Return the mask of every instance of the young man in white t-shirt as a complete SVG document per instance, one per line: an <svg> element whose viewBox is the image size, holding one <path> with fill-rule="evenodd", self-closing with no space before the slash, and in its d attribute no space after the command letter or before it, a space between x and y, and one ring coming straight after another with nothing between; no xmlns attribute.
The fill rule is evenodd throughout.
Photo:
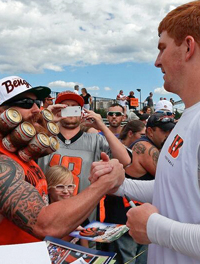
<svg viewBox="0 0 200 264"><path fill-rule="evenodd" d="M154 66L161 68L163 74L164 84L164 88L169 92L177 93L183 101L186 109L165 143L160 154L157 167L155 181L148 182L140 181L130 181L126 179L116 194L122 196L126 194L132 199L137 199L146 203L136 208L130 209L127 215L128 217L127 225L130 229L129 233L138 243L145 244L149 244L148 259L148 264L195 264L200 263L200 154L200 47L200 1L196 1L178 7L170 12L161 22L158 29L160 39L158 45L159 53ZM93 164L91 176L92 181L111 170L116 170L109 168L109 162ZM109 161L106 156L103 161ZM105 164L104 170L101 166Z"/></svg>

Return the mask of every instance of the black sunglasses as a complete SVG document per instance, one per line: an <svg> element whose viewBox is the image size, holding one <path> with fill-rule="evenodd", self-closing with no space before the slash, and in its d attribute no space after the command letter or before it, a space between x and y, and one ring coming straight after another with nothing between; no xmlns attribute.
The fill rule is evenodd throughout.
<svg viewBox="0 0 200 264"><path fill-rule="evenodd" d="M167 116L162 116L164 117L157 118L155 122L158 123L166 123L170 122L174 123L174 118L171 118Z"/></svg>
<svg viewBox="0 0 200 264"><path fill-rule="evenodd" d="M10 106L16 106L26 109L31 109L33 107L34 103L38 106L39 109L41 105L41 100L37 99L25 98L24 99L20 99L15 101L10 102L9 105Z"/></svg>
<svg viewBox="0 0 200 264"><path fill-rule="evenodd" d="M110 116L114 116L115 115L117 117L125 115L121 112L108 112L107 115Z"/></svg>
<svg viewBox="0 0 200 264"><path fill-rule="evenodd" d="M174 114L172 112L159 110L160 111L155 112L158 113L162 113L168 116L172 116Z"/></svg>

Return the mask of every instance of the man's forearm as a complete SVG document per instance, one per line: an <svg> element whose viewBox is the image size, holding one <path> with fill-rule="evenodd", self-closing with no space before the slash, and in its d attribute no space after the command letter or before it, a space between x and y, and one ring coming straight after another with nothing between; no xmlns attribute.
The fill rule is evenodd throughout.
<svg viewBox="0 0 200 264"><path fill-rule="evenodd" d="M130 164L131 160L129 155L125 147L124 146L117 138L109 129L105 124L101 129L109 144L110 150L111 148L112 156L117 159L118 159L120 163L121 163L125 166L129 164Z"/></svg>
<svg viewBox="0 0 200 264"><path fill-rule="evenodd" d="M196 224L192 224L182 223L169 219L163 216L156 213L151 215L147 223L147 234L150 241L161 246L167 247L187 256L200 260L200 242L199 244L200 236L200 225Z"/></svg>
<svg viewBox="0 0 200 264"><path fill-rule="evenodd" d="M141 202L145 202L152 203L153 194L154 184L154 180L148 181L144 181L128 179L126 178L123 183L119 188L118 191L113 195L122 196L123 198L124 194L125 194L129 196L132 200L136 200Z"/></svg>
<svg viewBox="0 0 200 264"><path fill-rule="evenodd" d="M53 203L46 207L43 207L38 217L36 225L34 227L33 231L38 237L43 238L47 235L58 237L62 237L68 234L72 231L78 226L89 216L105 193L106 185L101 185L96 182L88 187L88 188L77 195L71 198L63 200L58 203Z"/></svg>
<svg viewBox="0 0 200 264"><path fill-rule="evenodd" d="M124 179L124 173L123 166L116 160L111 160L110 164L106 170L102 170L110 174L105 174L99 178L83 191L77 195L71 198L62 201L56 202L47 207L43 207L39 215L38 214L37 222L34 228L34 231L38 236L43 237L47 235L50 235L58 237L62 237L68 234L72 231L79 225L89 216L100 200L103 196L121 185Z"/></svg>

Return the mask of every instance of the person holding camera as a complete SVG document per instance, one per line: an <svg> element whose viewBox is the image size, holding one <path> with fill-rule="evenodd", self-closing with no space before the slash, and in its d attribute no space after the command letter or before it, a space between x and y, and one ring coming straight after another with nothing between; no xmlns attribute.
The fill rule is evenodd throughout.
<svg viewBox="0 0 200 264"><path fill-rule="evenodd" d="M95 113L91 110L83 109L85 111L80 111L79 115L71 110L72 108L77 109L77 107L83 108L84 104L84 101L82 97L70 91L66 91L59 93L55 101L55 107L66 105L65 111L67 116L67 108L70 106L70 116L63 117L59 124L60 132L58 135L60 147L57 151L49 155L39 159L38 163L45 173L49 167L56 165L63 165L70 169L74 175L75 183L78 187L78 192L80 192L89 186L90 183L88 179L90 172L90 168L93 161L100 160L102 151L108 154L108 156L117 158L124 166L130 163L130 158L126 150L120 141L118 140L104 123L100 115ZM100 135L97 133L86 133L81 130L81 124L82 120L87 125L104 132L104 136ZM92 220L96 219L96 209L89 219Z"/></svg>

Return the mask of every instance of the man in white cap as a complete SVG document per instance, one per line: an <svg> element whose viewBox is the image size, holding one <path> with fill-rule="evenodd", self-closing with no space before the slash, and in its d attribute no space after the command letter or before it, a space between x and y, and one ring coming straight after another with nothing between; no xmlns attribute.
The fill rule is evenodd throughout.
<svg viewBox="0 0 200 264"><path fill-rule="evenodd" d="M173 113L173 106L171 102L167 100L162 100L158 101L155 107L155 112L164 113L172 113L167 115L172 115Z"/></svg>

